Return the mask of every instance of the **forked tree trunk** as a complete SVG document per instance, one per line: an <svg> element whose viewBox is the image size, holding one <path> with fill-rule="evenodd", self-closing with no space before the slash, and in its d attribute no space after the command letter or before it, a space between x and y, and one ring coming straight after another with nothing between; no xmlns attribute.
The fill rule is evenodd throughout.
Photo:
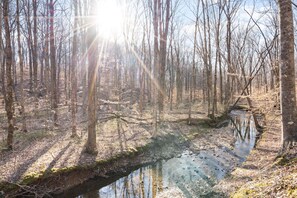
<svg viewBox="0 0 297 198"><path fill-rule="evenodd" d="M171 18L171 0L160 1L162 0L154 0L153 3L153 10L152 8L153 16L154 38L154 65L156 69L153 73L158 73L157 77L158 87L157 91L158 93L158 101L159 119L164 117L164 97L166 94L165 70L166 65L167 51L167 43L169 27L169 23Z"/></svg>

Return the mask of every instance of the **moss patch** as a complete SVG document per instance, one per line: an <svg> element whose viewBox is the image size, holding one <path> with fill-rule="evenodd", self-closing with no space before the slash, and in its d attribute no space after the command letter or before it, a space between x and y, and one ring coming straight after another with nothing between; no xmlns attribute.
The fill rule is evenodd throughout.
<svg viewBox="0 0 297 198"><path fill-rule="evenodd" d="M279 166L289 166L294 164L297 163L297 157L295 158L289 159L285 156L281 156L277 158L274 164L274 165Z"/></svg>
<svg viewBox="0 0 297 198"><path fill-rule="evenodd" d="M297 197L297 187L294 187L296 188L290 189L288 191L287 196L290 197Z"/></svg>
<svg viewBox="0 0 297 198"><path fill-rule="evenodd" d="M11 191L12 191L18 188L18 186L14 184L6 182L0 182L0 191L6 192Z"/></svg>
<svg viewBox="0 0 297 198"><path fill-rule="evenodd" d="M264 182L265 183L260 182L260 183L253 184L250 186L240 188L233 196L230 197L236 198L251 197L259 197L264 196L265 198L265 196L260 194L263 192L263 188L267 187L268 185L268 184Z"/></svg>

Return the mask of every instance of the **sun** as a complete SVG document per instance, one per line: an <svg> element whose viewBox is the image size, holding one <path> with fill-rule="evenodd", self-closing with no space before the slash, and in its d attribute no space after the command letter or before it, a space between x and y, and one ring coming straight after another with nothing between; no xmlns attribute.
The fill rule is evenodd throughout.
<svg viewBox="0 0 297 198"><path fill-rule="evenodd" d="M96 20L98 28L98 33L101 38L109 40L116 37L120 37L123 29L123 14L122 8L119 3L115 0L100 0L97 6L97 13Z"/></svg>

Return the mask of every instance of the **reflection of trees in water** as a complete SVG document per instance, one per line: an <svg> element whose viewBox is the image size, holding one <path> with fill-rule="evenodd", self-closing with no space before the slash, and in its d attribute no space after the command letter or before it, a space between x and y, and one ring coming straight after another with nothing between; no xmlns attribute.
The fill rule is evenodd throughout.
<svg viewBox="0 0 297 198"><path fill-rule="evenodd" d="M101 190L90 193L87 194L87 197L96 198L100 197L103 198L117 197L126 198L154 198L168 186L175 186L187 197L192 197L206 190L206 186L212 186L212 181L208 179L207 173L200 171L194 171L187 167L193 167L196 165L191 160L186 162L187 168L182 170L182 176L179 172L174 164L167 166L159 162L147 167L141 168L135 171L129 175L116 181L108 187L105 187ZM234 135L242 144L244 148L249 145L254 137L253 133L255 129L254 123L250 114L240 114L238 115L234 115L231 119L231 125ZM197 189L197 184L198 180L203 187L205 182L205 188L201 189ZM192 186L196 184L196 187Z"/></svg>
<svg viewBox="0 0 297 198"><path fill-rule="evenodd" d="M176 169L178 165L175 161L170 161L166 164L159 162L149 166L141 168L133 172L129 175L120 179L108 186L101 188L99 191L89 192L82 197L95 198L114 198L118 197L125 198L154 198L161 192L168 187L174 187L180 190L185 197L194 197L199 194L204 193L208 190L209 187L213 186L214 182L208 176L212 173L205 170L200 171L199 167L196 169L189 168L197 166L196 162L183 159L182 164L187 166L179 169ZM253 145L252 143L255 138L255 125L251 114L240 114L232 116L231 123L232 130L239 143L238 150L244 152ZM213 166L211 161L207 160L207 163L201 163L208 167ZM185 155L189 155L187 152Z"/></svg>
<svg viewBox="0 0 297 198"><path fill-rule="evenodd" d="M117 197L117 186L115 181L112 185L112 189L114 190L114 197ZM98 194L100 194L99 192Z"/></svg>
<svg viewBox="0 0 297 198"><path fill-rule="evenodd" d="M231 127L235 137L240 140L243 141L247 140L248 142L251 138L252 122L251 123L252 116L250 115L245 114L243 115L236 115L231 117Z"/></svg>
<svg viewBox="0 0 297 198"><path fill-rule="evenodd" d="M149 176L147 176L149 179L148 184L148 188L146 189L147 191L147 197L150 197L152 186L151 188L152 184L151 185L152 181L151 183L152 179L152 176L151 178L153 170L150 168L149 171Z"/></svg>
<svg viewBox="0 0 297 198"><path fill-rule="evenodd" d="M157 183L158 192L162 192L163 190L163 176L162 163L158 163L157 166L158 167L157 170L158 170L157 173L158 173L157 177L158 185Z"/></svg>
<svg viewBox="0 0 297 198"><path fill-rule="evenodd" d="M114 198L118 197L123 198L154 198L165 189L168 187L175 187L181 191L186 197L193 197L206 189L197 188L197 184L205 186L212 186L212 181L209 180L207 173L190 168L188 167L193 167L198 166L192 160L184 162L187 166L185 168L178 170L174 169L176 168L175 163L167 166L160 162L150 166L141 168L133 172L129 175L120 179L113 183L108 186L102 188L98 191L93 192L90 194L83 195L85 196L98 198L100 193L101 198Z"/></svg>
<svg viewBox="0 0 297 198"><path fill-rule="evenodd" d="M111 197L132 198L153 198L157 196L157 194L163 190L163 170L162 163L157 163L146 168L142 168L123 178L118 180L110 185L99 190L99 192L95 191L85 194L84 197L98 198L101 194L101 198Z"/></svg>
<svg viewBox="0 0 297 198"><path fill-rule="evenodd" d="M139 191L139 188L136 187L139 185L134 185L133 174L131 174L130 178L130 182L131 186L130 184L131 194L134 196L132 197L137 197L136 194L137 191ZM136 176L135 177L136 179ZM139 181L138 182L139 184Z"/></svg>
<svg viewBox="0 0 297 198"><path fill-rule="evenodd" d="M141 167L139 175L139 197L145 197L144 181L143 176L143 171Z"/></svg>
<svg viewBox="0 0 297 198"><path fill-rule="evenodd" d="M157 191L157 180L156 175L157 177L156 169L156 165L155 163L152 167L152 196L155 197L156 197Z"/></svg>

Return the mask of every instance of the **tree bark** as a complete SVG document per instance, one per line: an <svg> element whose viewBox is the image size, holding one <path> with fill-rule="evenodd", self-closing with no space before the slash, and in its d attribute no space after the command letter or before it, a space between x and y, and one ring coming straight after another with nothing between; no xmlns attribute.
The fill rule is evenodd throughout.
<svg viewBox="0 0 297 198"><path fill-rule="evenodd" d="M50 32L49 34L50 38L50 55L51 73L51 107L54 112L54 124L57 125L58 118L57 111L57 106L58 108L57 101L57 93L56 74L56 50L55 43L54 24L54 0L50 0L49 5L50 18L49 23L50 21L50 28L49 26Z"/></svg>
<svg viewBox="0 0 297 198"><path fill-rule="evenodd" d="M157 100L159 86L158 82L159 74L158 76L159 62L159 48L158 39L159 35L158 24L159 17L158 16L158 8L159 0L154 0L153 11L153 19L154 37L154 46L153 44L154 52L154 60L153 65L154 63L153 74L153 99L154 107L153 111L154 123L154 134L152 135L156 136L157 134L157 120L158 115L157 111L157 104L158 104Z"/></svg>
<svg viewBox="0 0 297 198"><path fill-rule="evenodd" d="M6 67L6 79L7 85L6 89L5 106L8 122L8 126L7 145L8 149L12 149L13 145L13 134L14 130L13 121L14 112L13 99L13 88L12 67L12 62L13 58L12 56L11 39L9 23L9 0L3 0L3 13L4 25L5 33L6 45L5 49Z"/></svg>
<svg viewBox="0 0 297 198"><path fill-rule="evenodd" d="M92 0L90 3L91 8L89 21L87 33L88 58L88 113L88 137L86 147L86 152L92 154L97 154L96 135L96 86L97 73L96 69L97 65L98 52L97 33L95 21L94 17L96 13L96 1Z"/></svg>
<svg viewBox="0 0 297 198"><path fill-rule="evenodd" d="M35 106L36 108L38 104L37 99L38 93L37 88L38 84L37 79L37 75L38 69L37 71L38 64L37 43L38 41L37 36L38 38L37 31L37 2L36 0L32 0L33 12L33 47L32 51L33 67L33 79L34 83L33 87L35 100Z"/></svg>
<svg viewBox="0 0 297 198"><path fill-rule="evenodd" d="M281 102L282 124L282 144L285 149L293 143L297 141L297 130L296 132L297 124L296 102L295 79L294 56L294 40L293 17L291 0L278 0L280 16L280 66L281 92Z"/></svg>
<svg viewBox="0 0 297 198"><path fill-rule="evenodd" d="M20 113L22 117L22 131L27 132L26 121L25 111L24 102L24 89L23 87L24 83L23 74L24 76L23 68L24 68L22 51L21 40L20 24L20 20L19 16L20 16L19 4L19 0L17 0L17 20L16 18L17 26L17 32L18 52L20 68L20 96L21 94L20 100L20 104L21 108Z"/></svg>
<svg viewBox="0 0 297 198"><path fill-rule="evenodd" d="M72 51L72 60L71 79L71 105L72 125L72 137L76 137L77 136L76 127L77 122L76 119L77 91L77 33L78 33L77 29L78 25L78 21L77 16L78 18L77 0L74 0L74 17L75 15L74 24L73 38Z"/></svg>
<svg viewBox="0 0 297 198"><path fill-rule="evenodd" d="M190 81L190 88L189 103L188 120L188 124L191 124L191 117L193 101L194 85L195 78L196 58L196 54L197 36L198 29L199 11L199 2L197 3L196 14L195 27L193 49L192 69L192 73Z"/></svg>

